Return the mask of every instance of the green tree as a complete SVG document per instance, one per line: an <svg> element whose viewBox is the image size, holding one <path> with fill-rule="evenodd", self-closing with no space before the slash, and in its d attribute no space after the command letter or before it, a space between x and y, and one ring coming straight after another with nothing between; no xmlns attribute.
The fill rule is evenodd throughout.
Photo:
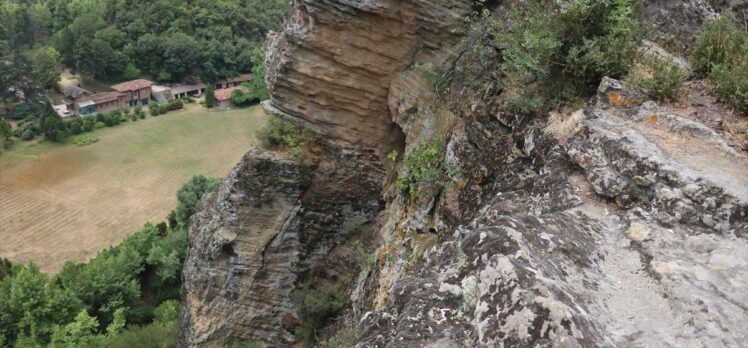
<svg viewBox="0 0 748 348"><path fill-rule="evenodd" d="M200 175L194 175L177 191L177 197L176 220L178 225L182 228L186 228L190 217L195 213L197 206L203 196L207 193L212 191L218 184L219 180L214 178L210 178Z"/></svg>
<svg viewBox="0 0 748 348"><path fill-rule="evenodd" d="M52 89L57 88L60 77L59 69L60 59L60 55L57 50L51 47L44 47L39 49L35 55L33 61L34 62L32 75L34 79L36 79L38 83L46 89Z"/></svg>
<svg viewBox="0 0 748 348"><path fill-rule="evenodd" d="M261 49L257 48L252 53L251 59L253 67L252 70L254 74L254 79L249 84L251 99L260 101L269 99L269 92L268 92L265 80L265 71L264 56Z"/></svg>
<svg viewBox="0 0 748 348"><path fill-rule="evenodd" d="M43 113L41 122L40 126L45 138L49 140L54 142L58 142L64 140L67 135L67 129L64 123L61 118L54 110L51 105L52 104L47 104Z"/></svg>
<svg viewBox="0 0 748 348"><path fill-rule="evenodd" d="M211 108L214 106L216 101L215 96L215 92L212 83L209 83L205 90L205 103L206 107Z"/></svg>
<svg viewBox="0 0 748 348"><path fill-rule="evenodd" d="M10 123L5 120L4 118L0 118L0 136L4 138L4 140L8 141L13 135L12 127Z"/></svg>

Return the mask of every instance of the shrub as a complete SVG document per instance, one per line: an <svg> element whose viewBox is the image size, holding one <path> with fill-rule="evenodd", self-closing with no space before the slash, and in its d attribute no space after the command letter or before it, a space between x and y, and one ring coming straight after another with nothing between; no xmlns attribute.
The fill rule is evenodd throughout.
<svg viewBox="0 0 748 348"><path fill-rule="evenodd" d="M723 14L720 18L706 23L695 43L692 53L692 64L696 72L709 76L714 85L714 89L720 100L731 105L740 112L748 113L748 58L748 34L740 29L735 23L735 18L731 13Z"/></svg>
<svg viewBox="0 0 748 348"><path fill-rule="evenodd" d="M416 196L422 193L431 193L440 188L444 188L451 184L451 178L459 174L459 167L455 164L446 162L441 159L444 151L444 145L442 141L427 141L422 139L417 146L413 148L406 158L402 162L402 169L405 175L397 179L396 183L399 188L407 192L412 196Z"/></svg>
<svg viewBox="0 0 748 348"><path fill-rule="evenodd" d="M93 129L101 129L106 127L106 124L102 122L97 122L93 125Z"/></svg>
<svg viewBox="0 0 748 348"><path fill-rule="evenodd" d="M39 134L40 130L34 121L29 120L25 120L18 124L16 128L13 132L13 136L17 137L23 140L31 140L35 138Z"/></svg>
<svg viewBox="0 0 748 348"><path fill-rule="evenodd" d="M149 109L151 116L157 116L161 114L161 107L157 104L154 103L149 106Z"/></svg>
<svg viewBox="0 0 748 348"><path fill-rule="evenodd" d="M170 100L166 106L166 110L172 111L175 110L183 109L184 106L181 100L177 99L172 99L174 100Z"/></svg>
<svg viewBox="0 0 748 348"><path fill-rule="evenodd" d="M98 142L98 138L90 134L81 134L83 135L79 135L72 138L72 143L78 146L83 146L91 144Z"/></svg>
<svg viewBox="0 0 748 348"><path fill-rule="evenodd" d="M195 101L195 99L194 98L190 96L187 96L181 99L184 103L194 103Z"/></svg>
<svg viewBox="0 0 748 348"><path fill-rule="evenodd" d="M641 66L643 71L637 74L633 74L633 82L639 86L647 96L658 101L671 101L676 100L679 96L684 82L688 74L671 60L666 60L652 56L642 58Z"/></svg>
<svg viewBox="0 0 748 348"><path fill-rule="evenodd" d="M708 75L712 70L714 66L723 64L729 61L731 57L740 52L748 39L745 33L740 30L735 23L735 18L729 12L721 15L718 19L712 20L704 24L700 34L695 41L691 56L692 66L697 73Z"/></svg>
<svg viewBox="0 0 748 348"><path fill-rule="evenodd" d="M348 299L344 294L334 289L328 287L318 288L312 288L307 286L292 291L291 298L295 305L300 321L300 325L297 332L309 346L314 346L322 329L328 324L331 318L341 313L344 308L348 305Z"/></svg>
<svg viewBox="0 0 748 348"><path fill-rule="evenodd" d="M528 0L512 8L507 21L494 21L489 30L495 46L501 50L503 57L501 68L505 77L501 83L504 90L505 106L516 112L534 112L551 106L556 107L578 101L582 97L592 94L603 76L618 77L624 75L629 67L639 40L643 33L641 26L636 23L631 3L626 0L590 0L558 1Z"/></svg>
<svg viewBox="0 0 748 348"><path fill-rule="evenodd" d="M82 128L83 132L89 132L93 130L94 128L94 120L91 118L87 118L89 117L82 119Z"/></svg>
<svg viewBox="0 0 748 348"><path fill-rule="evenodd" d="M268 122L262 129L258 130L256 136L261 143L267 147L276 148L285 148L289 150L297 149L307 142L312 140L316 137L315 133L309 130L275 116L270 116Z"/></svg>

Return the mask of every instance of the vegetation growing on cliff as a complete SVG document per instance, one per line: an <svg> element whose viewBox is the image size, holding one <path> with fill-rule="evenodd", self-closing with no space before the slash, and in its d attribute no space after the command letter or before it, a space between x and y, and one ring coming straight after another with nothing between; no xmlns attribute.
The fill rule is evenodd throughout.
<svg viewBox="0 0 748 348"><path fill-rule="evenodd" d="M187 221L200 198L215 187L217 181L196 175L178 191L176 222L170 230L164 222L157 225L149 224L117 246L103 251L87 263L77 264L68 261L59 273L51 278L44 274L32 263L27 266L14 265L9 273L6 262L1 262L3 278L0 282L0 346L33 347L50 344L57 347L102 346L122 346L142 341L141 347L158 346L162 343L174 340L180 293L180 273L187 247L186 233Z"/></svg>
<svg viewBox="0 0 748 348"><path fill-rule="evenodd" d="M632 72L630 79L643 90L646 95L651 98L658 101L674 101L680 96L684 82L687 77L687 72L682 70L677 64L670 60L666 60L654 56L650 57L642 57L637 69Z"/></svg>
<svg viewBox="0 0 748 348"><path fill-rule="evenodd" d="M713 83L718 97L724 102L729 104L740 112L748 113L748 34L736 26L734 15L727 13L718 18L705 24L700 35L696 41L692 53L692 64L695 71L709 77Z"/></svg>
<svg viewBox="0 0 748 348"><path fill-rule="evenodd" d="M450 185L453 177L459 175L459 168L456 164L443 160L445 147L443 141L437 140L432 140L428 141L423 139L407 155L401 164L404 175L397 179L396 183L398 187L414 197L420 194L433 193L439 189L444 188ZM392 160L397 158L397 152L392 152L387 156Z"/></svg>
<svg viewBox="0 0 748 348"><path fill-rule="evenodd" d="M634 8L630 0L596 0L554 1L530 0L515 3L510 7L506 18L494 18L488 10L474 20L473 30L478 42L472 48L478 66L474 70L481 71L487 69L491 73L475 74L478 80L492 79L487 83L496 83L503 92L502 96L505 107L514 112L531 113L576 102L592 93L603 76L620 77L628 71L636 46L643 33L641 26L635 19Z"/></svg>
<svg viewBox="0 0 748 348"><path fill-rule="evenodd" d="M256 137L265 147L273 149L284 149L288 151L289 155L292 159L302 159L305 145L316 138L316 134L307 128L302 127L276 116L269 116L267 125L256 133Z"/></svg>

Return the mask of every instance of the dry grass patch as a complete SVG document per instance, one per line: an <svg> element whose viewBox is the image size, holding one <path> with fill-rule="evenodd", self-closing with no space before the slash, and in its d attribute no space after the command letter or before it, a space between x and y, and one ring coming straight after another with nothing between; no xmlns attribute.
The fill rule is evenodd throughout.
<svg viewBox="0 0 748 348"><path fill-rule="evenodd" d="M193 105L184 110L159 117L99 130L93 133L100 141L84 147L43 143L21 146L0 156L0 256L19 262L35 261L46 272L55 272L66 258L82 262L109 245L117 244L128 235L137 231L146 221L162 221L176 203L176 189L194 173L223 177L255 142L254 134L266 121L261 107L224 111L206 109Z"/></svg>

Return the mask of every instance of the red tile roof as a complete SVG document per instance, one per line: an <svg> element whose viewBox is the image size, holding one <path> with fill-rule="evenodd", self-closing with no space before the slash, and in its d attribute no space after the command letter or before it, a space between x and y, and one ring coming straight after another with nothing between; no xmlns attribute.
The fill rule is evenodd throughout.
<svg viewBox="0 0 748 348"><path fill-rule="evenodd" d="M125 96L119 92L102 92L104 93L99 93L88 96L83 98L81 102L88 100L91 100L98 104L115 100Z"/></svg>
<svg viewBox="0 0 748 348"><path fill-rule="evenodd" d="M239 89L244 93L248 93L249 89L245 87L241 86L235 86L237 87L233 87L215 90L215 94L216 100L221 101L226 101L230 99L232 94L234 90Z"/></svg>
<svg viewBox="0 0 748 348"><path fill-rule="evenodd" d="M138 80L129 81L118 84L110 87L114 90L121 92L134 91L146 88L151 86L155 83L148 80L140 79L136 79Z"/></svg>

